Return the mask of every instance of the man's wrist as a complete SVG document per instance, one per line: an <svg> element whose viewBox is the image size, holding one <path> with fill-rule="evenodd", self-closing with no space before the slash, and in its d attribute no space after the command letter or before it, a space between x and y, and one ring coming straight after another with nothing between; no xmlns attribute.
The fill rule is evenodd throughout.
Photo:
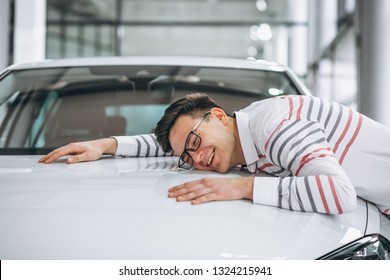
<svg viewBox="0 0 390 280"><path fill-rule="evenodd" d="M244 183L244 196L243 198L251 200L253 200L253 193L254 177L252 176L248 176L250 177L244 177L245 182Z"/></svg>
<svg viewBox="0 0 390 280"><path fill-rule="evenodd" d="M115 155L118 145L118 144L117 140L113 137L109 137L111 138L106 138L100 139L102 146L101 145L103 153L104 154Z"/></svg>

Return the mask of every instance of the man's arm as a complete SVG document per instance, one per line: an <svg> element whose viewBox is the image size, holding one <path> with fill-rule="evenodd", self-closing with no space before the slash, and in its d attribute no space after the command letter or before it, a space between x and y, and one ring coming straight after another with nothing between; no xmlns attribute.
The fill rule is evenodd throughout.
<svg viewBox="0 0 390 280"><path fill-rule="evenodd" d="M146 135L126 136L122 136L106 138L91 141L72 143L54 150L40 159L39 162L44 163L50 163L55 161L64 156L68 156L67 161L69 163L74 163L97 160L104 154L128 157L147 157L170 156L174 153L164 153L153 134L144 134Z"/></svg>
<svg viewBox="0 0 390 280"><path fill-rule="evenodd" d="M153 157L168 156L172 156L174 153L167 153L163 152L162 147L158 143L154 134L141 134L143 135L127 136L116 136L115 139L117 140L118 146L115 153L116 156L133 157Z"/></svg>
<svg viewBox="0 0 390 280"><path fill-rule="evenodd" d="M314 175L310 172L307 173L303 172L298 176L281 177L277 178L273 177L256 177L254 182L253 201L255 203L283 208L295 211L310 212L315 212L329 214L339 214L352 211L356 206L356 193L350 181L347 176L338 172L334 172L337 167L336 163L332 166L324 166L320 175ZM331 165L323 159L317 159L310 164L310 168L317 168L323 165Z"/></svg>
<svg viewBox="0 0 390 280"><path fill-rule="evenodd" d="M271 178L256 177L254 184L254 203L270 205L297 211L316 212L330 214L339 214L351 211L356 207L357 202L355 189L334 154L332 149L327 141L323 129L319 123L303 120L287 121L274 132L265 142L264 153L268 162L275 167L292 173L289 177ZM279 171L275 170L275 176ZM269 172L266 168L264 171Z"/></svg>

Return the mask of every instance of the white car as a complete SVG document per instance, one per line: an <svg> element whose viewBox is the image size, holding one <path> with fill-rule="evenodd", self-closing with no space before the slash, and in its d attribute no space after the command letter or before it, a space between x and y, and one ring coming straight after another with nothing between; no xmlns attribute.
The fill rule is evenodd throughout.
<svg viewBox="0 0 390 280"><path fill-rule="evenodd" d="M295 94L310 95L309 91L289 69L275 63L233 59L186 57L112 57L53 60L11 66L0 74L0 259L203 259L390 259L390 220L369 202L359 199L357 209L352 213L337 215L297 212L255 204L246 200L214 202L194 206L187 202L178 202L168 197L167 188L184 182L204 177L234 177L251 175L238 167L225 174L201 171L182 171L177 168L177 157L117 158L107 156L97 161L69 165L62 159L46 166L37 162L41 155L67 143L117 135L130 135L153 132L154 126L170 103L192 92L206 92L229 113L242 108L254 101L282 94Z"/></svg>

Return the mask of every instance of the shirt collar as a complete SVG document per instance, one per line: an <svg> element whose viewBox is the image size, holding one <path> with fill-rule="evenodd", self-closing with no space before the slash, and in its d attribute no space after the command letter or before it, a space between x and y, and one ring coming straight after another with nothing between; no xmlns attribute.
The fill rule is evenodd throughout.
<svg viewBox="0 0 390 280"><path fill-rule="evenodd" d="M255 162L259 159L257 151L250 132L249 127L249 121L247 113L241 112L235 112L235 113L239 136L246 163L249 171L254 172L256 167Z"/></svg>

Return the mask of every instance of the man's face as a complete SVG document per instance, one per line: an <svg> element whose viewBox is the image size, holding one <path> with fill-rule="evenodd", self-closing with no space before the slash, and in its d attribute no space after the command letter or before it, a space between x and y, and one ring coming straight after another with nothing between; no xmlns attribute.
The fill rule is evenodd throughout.
<svg viewBox="0 0 390 280"><path fill-rule="evenodd" d="M232 158L234 146L234 138L232 132L227 124L227 117L221 110L213 108L206 118L200 124L201 118L195 119L188 115L180 116L176 121L169 134L169 139L172 147L176 154L181 156L185 149L186 142L192 130L196 127L196 133L201 139L199 148L195 151L187 151L194 161L193 166L195 169L206 170L214 170L222 173L227 172L232 165Z"/></svg>

